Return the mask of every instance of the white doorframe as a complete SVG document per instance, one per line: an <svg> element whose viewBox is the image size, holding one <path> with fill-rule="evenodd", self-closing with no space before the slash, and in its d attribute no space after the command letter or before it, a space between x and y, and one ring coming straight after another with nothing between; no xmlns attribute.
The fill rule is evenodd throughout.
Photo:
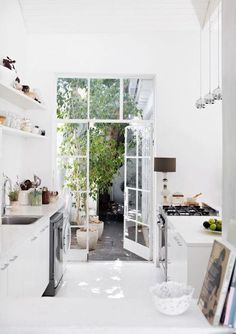
<svg viewBox="0 0 236 334"><path fill-rule="evenodd" d="M57 119L56 114L56 104L57 94L55 88L55 102L54 106L55 110L52 121L52 156L54 157L52 167L52 175L53 183L54 188L57 185L55 180L56 176L57 165L56 161L57 157L57 150L56 145L57 141L56 136L56 129L58 124L63 123L74 123L79 124L83 123L92 124L101 123L120 124L138 125L146 125L150 124L155 125L156 111L156 76L152 74L143 75L133 74L122 75L118 74L83 74L77 72L73 73L59 73L55 74L55 87L58 78L70 78L87 79L90 86L90 79L104 79L108 78L113 79L120 79L120 86L122 89L121 94L119 119L89 119L89 113L90 107L88 98L88 119ZM153 81L153 108L154 112L152 121L148 120L128 119L123 119L123 103L121 107L121 103L123 102L123 83L122 79L133 79L131 78L147 79ZM78 250L76 249L72 249L69 251L71 260L87 261L88 251L88 234L87 237L87 250L80 250L80 255L77 254ZM155 138L156 127L153 125L153 138ZM89 159L88 157L87 166L88 172L89 174ZM87 214L87 221L86 223L88 227L89 222L89 218ZM150 238L151 246L152 248L152 242L153 238ZM87 178L87 182L89 183L89 178ZM153 216L153 221L155 220ZM154 199L154 196L151 197ZM87 183L87 187L89 186Z"/></svg>

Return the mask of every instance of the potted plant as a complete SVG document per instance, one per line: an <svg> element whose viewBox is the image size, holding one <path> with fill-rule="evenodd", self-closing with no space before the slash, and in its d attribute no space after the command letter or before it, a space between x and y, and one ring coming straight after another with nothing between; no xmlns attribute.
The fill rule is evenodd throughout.
<svg viewBox="0 0 236 334"><path fill-rule="evenodd" d="M18 206L18 201L19 191L17 190L13 190L15 191L10 191L8 195L10 202L10 206L11 206L13 210Z"/></svg>
<svg viewBox="0 0 236 334"><path fill-rule="evenodd" d="M94 215L95 216L89 216L89 224L90 228L93 228L97 230L98 232L98 239L101 240L102 235L104 228L104 222L100 220L99 221L99 217Z"/></svg>
<svg viewBox="0 0 236 334"><path fill-rule="evenodd" d="M84 249L86 249L87 245L87 228L85 227L80 227L76 232L76 236L79 247L79 248ZM88 234L89 242L89 250L94 250L96 247L98 239L98 230L93 228L89 228Z"/></svg>

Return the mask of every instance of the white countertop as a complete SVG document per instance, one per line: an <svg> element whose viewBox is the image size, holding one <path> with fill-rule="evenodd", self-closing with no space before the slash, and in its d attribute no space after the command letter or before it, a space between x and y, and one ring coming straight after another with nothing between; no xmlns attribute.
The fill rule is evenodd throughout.
<svg viewBox="0 0 236 334"><path fill-rule="evenodd" d="M64 206L64 202L62 199L58 199L55 203L51 203L46 205L36 206L20 206L20 205L13 211L7 212L7 215L22 215L29 216L33 215L40 216L49 217L51 216L57 211Z"/></svg>
<svg viewBox="0 0 236 334"><path fill-rule="evenodd" d="M52 215L63 207L64 203L63 201L59 199L55 203L46 205L38 206L20 206L14 211L8 213L7 215L18 215L31 216L33 215L38 216L42 216L42 218L32 224L26 225L4 225L0 224L0 260L5 259L6 256L19 245L23 243L34 234L34 233L46 219L49 219Z"/></svg>
<svg viewBox="0 0 236 334"><path fill-rule="evenodd" d="M135 334L140 333L187 333L229 333L230 329L210 326L202 314L194 301L185 314L178 316L169 316L163 315L156 311L150 296L148 305L143 305L143 301L135 298L124 299L120 300L114 299L78 298L49 298L46 297L34 299L2 300L0 303L0 333L54 333L54 331L50 332L49 329L54 329L56 333L74 333L70 331L75 328L75 333L116 333ZM57 331L56 329L63 331Z"/></svg>
<svg viewBox="0 0 236 334"><path fill-rule="evenodd" d="M222 239L222 235L218 233L206 230L203 226L203 222L209 219L209 217L201 216L190 216L186 217L178 216L168 216L168 223L169 227L174 228L181 236L187 246L196 247L200 246L207 247L211 247L213 242L215 239L220 241ZM219 218L218 216L213 218Z"/></svg>

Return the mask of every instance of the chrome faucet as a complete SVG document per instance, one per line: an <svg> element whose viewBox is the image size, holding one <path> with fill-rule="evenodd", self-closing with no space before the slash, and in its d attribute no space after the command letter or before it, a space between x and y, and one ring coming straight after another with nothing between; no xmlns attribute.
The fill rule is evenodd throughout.
<svg viewBox="0 0 236 334"><path fill-rule="evenodd" d="M5 175L3 175L3 186L2 197L2 201L1 216L3 217L5 215L6 211L6 188L8 182L10 190L11 192L12 188L12 183L9 177Z"/></svg>

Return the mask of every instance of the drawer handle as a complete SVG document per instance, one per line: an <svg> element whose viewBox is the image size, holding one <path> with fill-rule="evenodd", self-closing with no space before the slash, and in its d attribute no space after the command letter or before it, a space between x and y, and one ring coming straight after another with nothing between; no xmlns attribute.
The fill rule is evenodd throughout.
<svg viewBox="0 0 236 334"><path fill-rule="evenodd" d="M1 267L1 269L2 271L6 269L9 265L8 262L6 265L5 263L3 267Z"/></svg>
<svg viewBox="0 0 236 334"><path fill-rule="evenodd" d="M18 257L19 256L15 256L8 261L13 262L18 258Z"/></svg>
<svg viewBox="0 0 236 334"><path fill-rule="evenodd" d="M37 238L37 236L36 236L32 238L31 241L35 241Z"/></svg>

